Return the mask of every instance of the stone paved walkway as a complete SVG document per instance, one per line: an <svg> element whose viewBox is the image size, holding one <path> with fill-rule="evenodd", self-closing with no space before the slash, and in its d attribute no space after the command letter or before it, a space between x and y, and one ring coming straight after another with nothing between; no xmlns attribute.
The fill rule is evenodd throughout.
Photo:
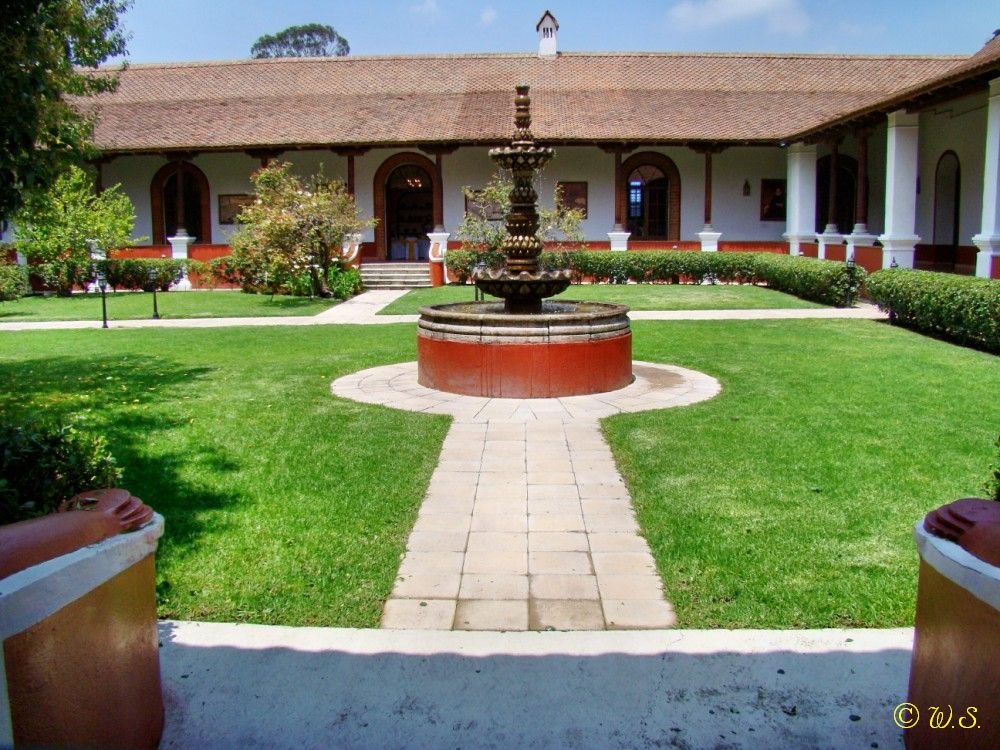
<svg viewBox="0 0 1000 750"><path fill-rule="evenodd" d="M338 396L413 411L450 414L455 418L409 540L393 592L383 612L382 628L482 630L580 630L670 627L675 620L646 541L640 536L629 496L597 421L612 414L691 404L715 396L721 388L713 378L684 368L636 362L634 384L612 393L551 399L499 399L461 396L427 389L416 382L416 362L376 368L335 380L331 390Z"/></svg>

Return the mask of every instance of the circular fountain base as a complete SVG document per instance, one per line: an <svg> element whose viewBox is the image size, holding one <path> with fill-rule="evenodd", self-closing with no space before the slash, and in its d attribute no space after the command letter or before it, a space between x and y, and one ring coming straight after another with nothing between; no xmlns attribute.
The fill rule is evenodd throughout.
<svg viewBox="0 0 1000 750"><path fill-rule="evenodd" d="M515 398L547 398L608 392L624 387L632 382L631 334L626 306L593 302L545 301L542 312L522 315L504 313L504 302L475 302L421 307L418 334L418 382L425 387L463 395Z"/></svg>

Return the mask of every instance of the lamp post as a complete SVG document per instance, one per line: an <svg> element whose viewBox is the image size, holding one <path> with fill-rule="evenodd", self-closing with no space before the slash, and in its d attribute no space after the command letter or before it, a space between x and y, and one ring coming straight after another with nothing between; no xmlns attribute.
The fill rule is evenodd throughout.
<svg viewBox="0 0 1000 750"><path fill-rule="evenodd" d="M153 299L153 319L161 319L158 311L157 294L158 269L155 267L151 267L148 271L147 277L152 287Z"/></svg>
<svg viewBox="0 0 1000 750"><path fill-rule="evenodd" d="M102 328L108 329L108 322L106 302L106 298L107 280L104 272L99 269L96 273L96 282L101 293L102 305Z"/></svg>

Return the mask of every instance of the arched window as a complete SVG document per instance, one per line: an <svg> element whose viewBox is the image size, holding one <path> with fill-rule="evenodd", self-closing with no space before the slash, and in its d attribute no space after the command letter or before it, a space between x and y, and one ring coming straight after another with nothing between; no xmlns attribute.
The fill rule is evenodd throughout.
<svg viewBox="0 0 1000 750"><path fill-rule="evenodd" d="M623 185L618 186L619 205L632 240L678 240L680 235L680 176L675 164L666 156L652 152L635 154L622 164Z"/></svg>
<svg viewBox="0 0 1000 750"><path fill-rule="evenodd" d="M168 238L176 234L180 220L189 235L194 235L196 244L208 244L212 242L211 231L210 198L209 183L203 172L190 162L183 161L166 164L154 175L151 185L151 204L153 244L162 245L167 243ZM178 191L178 163L182 177L182 191ZM182 199L179 217L178 212L178 200Z"/></svg>

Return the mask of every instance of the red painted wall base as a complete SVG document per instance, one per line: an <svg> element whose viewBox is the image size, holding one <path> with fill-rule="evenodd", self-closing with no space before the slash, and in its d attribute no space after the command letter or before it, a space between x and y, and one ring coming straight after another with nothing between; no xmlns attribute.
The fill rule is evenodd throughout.
<svg viewBox="0 0 1000 750"><path fill-rule="evenodd" d="M546 398L598 393L616 390L632 382L631 332L611 338L586 341L535 344L463 342L418 336L418 382L425 387L464 395L515 398Z"/></svg>

